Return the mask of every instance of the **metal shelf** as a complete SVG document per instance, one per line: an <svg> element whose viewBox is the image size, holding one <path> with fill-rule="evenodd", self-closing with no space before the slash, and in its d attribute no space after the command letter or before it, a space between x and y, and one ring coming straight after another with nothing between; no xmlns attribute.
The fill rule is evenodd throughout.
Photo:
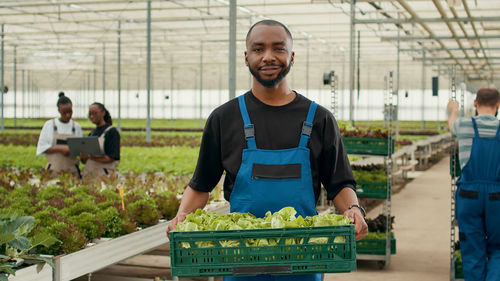
<svg viewBox="0 0 500 281"><path fill-rule="evenodd" d="M383 211L387 219L386 232L386 246L385 255L379 255L357 254L357 260L369 260L378 261L381 269L385 266L390 264L391 260L391 233L394 230L390 230L391 220L391 198L393 167L394 141L392 137L393 122L398 120L393 120L394 114L393 98L396 93L393 88L393 72L391 71L387 77L386 75L384 79L385 85L384 104L388 111L386 122L388 130L387 135L387 151L383 155L377 154L370 154L370 156L382 157L386 168L387 180L386 198L377 198L384 200ZM359 196L365 198L373 198L375 197L363 196ZM361 155L357 153L354 155Z"/></svg>
<svg viewBox="0 0 500 281"><path fill-rule="evenodd" d="M458 160L457 154L455 153L458 148L458 143L456 142L456 138L452 138L450 153L450 166L451 186L451 190L450 194L451 198L450 213L450 281L454 281L465 280L463 279L456 279L455 276L456 271L455 267L455 263L454 252L455 252L454 245L457 240L456 231L458 226L458 222L455 216L456 208L455 195L457 186L456 185L456 181L458 180L457 173L455 168ZM457 99L456 82L456 68L454 64L449 71L450 75L450 87L451 97L454 101ZM464 100L465 92L463 86L460 95L461 100L460 102L461 106L460 115L463 116L464 112Z"/></svg>

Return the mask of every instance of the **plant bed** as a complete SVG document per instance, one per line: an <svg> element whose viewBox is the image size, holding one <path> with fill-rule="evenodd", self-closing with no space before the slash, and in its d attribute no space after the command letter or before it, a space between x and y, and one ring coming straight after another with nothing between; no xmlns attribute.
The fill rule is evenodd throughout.
<svg viewBox="0 0 500 281"><path fill-rule="evenodd" d="M347 226L313 227L294 228L215 231L175 232L170 233L170 240L172 275L182 277L209 276L244 276L260 274L293 274L349 272L356 269L356 258L354 236L354 225ZM250 239L277 239L277 244L273 246L248 246L246 241ZM198 247L196 242L207 241L213 243L214 247L204 248ZM311 238L327 238L322 244L310 244ZM224 241L236 241L239 246L223 247ZM335 243L335 237L345 237L344 243ZM291 239L302 243L292 245L286 243ZM190 248L181 248L182 243L188 243Z"/></svg>
<svg viewBox="0 0 500 281"><path fill-rule="evenodd" d="M122 147L136 146L143 147L155 147L176 146L199 147L201 143L201 133L198 135L152 135L150 142L147 142L144 136L140 135L136 135L122 134L121 136L120 143ZM39 138L39 133L20 133L11 132L0 135L0 144L3 145L30 146L36 146Z"/></svg>
<svg viewBox="0 0 500 281"><path fill-rule="evenodd" d="M17 270L15 274L8 277L9 281L53 281L53 270L48 264L42 263L44 264L36 264Z"/></svg>
<svg viewBox="0 0 500 281"><path fill-rule="evenodd" d="M28 238L40 234L46 234L56 238L60 241L48 247L37 249L40 253L54 255L70 254L86 247L89 242L101 237L115 238L157 224L162 218L168 220L175 216L180 201L177 196L183 190L177 186L175 181L169 181L164 177L152 174L144 174L140 176L132 175L122 178L116 178L112 177L83 182L71 175L64 173L53 179L48 171L31 172L27 170L19 171L0 169L0 213L16 212L20 214L33 216L36 224L32 232L27 234ZM166 185L172 183L171 187Z"/></svg>
<svg viewBox="0 0 500 281"><path fill-rule="evenodd" d="M69 281L86 274L91 273L126 259L152 250L168 243L166 232L169 222L160 222L159 224L116 238L94 245L73 253L55 257L54 261L55 265L54 276L54 281Z"/></svg>

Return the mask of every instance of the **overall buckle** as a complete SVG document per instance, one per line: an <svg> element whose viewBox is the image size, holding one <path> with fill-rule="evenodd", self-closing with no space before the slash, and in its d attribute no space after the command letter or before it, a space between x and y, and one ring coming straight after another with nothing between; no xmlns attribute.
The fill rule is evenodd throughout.
<svg viewBox="0 0 500 281"><path fill-rule="evenodd" d="M301 134L304 135L310 136L312 131L313 124L309 122L305 121L303 123Z"/></svg>
<svg viewBox="0 0 500 281"><path fill-rule="evenodd" d="M246 139L251 138L255 136L254 125L252 124L247 124L249 125L245 125L244 130L245 137Z"/></svg>

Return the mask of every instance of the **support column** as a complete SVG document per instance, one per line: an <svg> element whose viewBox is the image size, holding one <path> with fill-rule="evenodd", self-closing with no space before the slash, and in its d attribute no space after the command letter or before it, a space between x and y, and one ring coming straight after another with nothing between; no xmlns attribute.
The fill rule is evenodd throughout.
<svg viewBox="0 0 500 281"><path fill-rule="evenodd" d="M425 116L424 111L425 109L424 104L425 98L424 100L425 92L425 77L426 73L425 72L426 56L426 52L427 51L423 50L422 70L422 75L421 82L422 92L421 103L422 101L421 108L421 129L424 130L425 128Z"/></svg>
<svg viewBox="0 0 500 281"><path fill-rule="evenodd" d="M1 70L0 79L1 107L1 125L0 129L3 133L5 129L4 122L4 87L5 89L4 80L4 24L2 24L1 27L1 56Z"/></svg>
<svg viewBox="0 0 500 281"><path fill-rule="evenodd" d="M355 56L354 52L355 46L355 6L356 0L351 0L350 3L350 60L350 68L349 74L350 88L350 92L349 115L349 120L352 126L354 124L354 88L355 80L354 82L355 73L354 64Z"/></svg>
<svg viewBox="0 0 500 281"><path fill-rule="evenodd" d="M14 121L13 119L14 127L18 126L17 125L17 118L16 114L17 106L17 46L14 46L14 56L13 77L14 75L13 80L14 100Z"/></svg>
<svg viewBox="0 0 500 281"><path fill-rule="evenodd" d="M173 61L171 58L170 75L170 122L171 126L173 127L173 119L174 121L173 114L174 107L173 104L173 98L174 80L174 69L172 65L173 65Z"/></svg>
<svg viewBox="0 0 500 281"><path fill-rule="evenodd" d="M306 97L309 97L309 85L310 67L310 41L308 36L306 39L306 47L307 45L306 52Z"/></svg>
<svg viewBox="0 0 500 281"><path fill-rule="evenodd" d="M439 103L439 86L438 89L438 95L435 97L437 98L436 105L437 109L436 114L437 114L436 118L436 122L437 130L438 131L440 130L439 113L440 104ZM438 76L437 74L438 80L441 72L441 66L442 65L438 64Z"/></svg>
<svg viewBox="0 0 500 281"><path fill-rule="evenodd" d="M147 109L146 132L146 141L149 143L151 140L151 133L150 102L151 80L151 0L148 0L147 3L147 65L146 74L147 102Z"/></svg>
<svg viewBox="0 0 500 281"><path fill-rule="evenodd" d="M398 31L397 36L398 36L397 45L397 75L396 90L395 95L396 93L396 130L395 139L398 140L399 138L399 100L400 80L400 31L401 27L398 27ZM398 12L398 19L400 18L400 14Z"/></svg>
<svg viewBox="0 0 500 281"><path fill-rule="evenodd" d="M342 97L341 101L340 112L340 117L336 117L339 118L336 120L345 120L344 117L344 109L345 103L344 101L346 89L345 84L345 79L347 75L345 65L346 67L345 58L345 50L342 50L342 92L341 97Z"/></svg>
<svg viewBox="0 0 500 281"><path fill-rule="evenodd" d="M102 98L102 102L105 106L105 99L106 85L105 81L106 75L105 76L106 71L105 56L105 43L103 43L102 64Z"/></svg>
<svg viewBox="0 0 500 281"><path fill-rule="evenodd" d="M91 90L90 81L90 72L87 72L87 93L85 101L86 104L88 105L90 98L90 88Z"/></svg>
<svg viewBox="0 0 500 281"><path fill-rule="evenodd" d="M200 41L200 68L199 85L200 89L199 90L199 106L200 104L199 113L199 122L200 128L203 128L202 117L202 102L203 82L203 41Z"/></svg>
<svg viewBox="0 0 500 281"><path fill-rule="evenodd" d="M26 114L30 117L32 117L31 113L30 96L31 88L32 90L31 83L31 73L28 69L27 76L27 106L28 114Z"/></svg>
<svg viewBox="0 0 500 281"><path fill-rule="evenodd" d="M220 65L218 69L219 83L218 82L219 86L219 90L218 101L218 105L221 105L222 103L222 97L221 99L222 93L222 71Z"/></svg>
<svg viewBox="0 0 500 281"><path fill-rule="evenodd" d="M93 74L93 99L92 103L95 102L96 102L96 70L94 67Z"/></svg>
<svg viewBox="0 0 500 281"><path fill-rule="evenodd" d="M236 86L236 31L237 11L236 7L237 3L237 0L230 0L229 12L229 16L230 20L229 21L229 99L235 98Z"/></svg>
<svg viewBox="0 0 500 281"><path fill-rule="evenodd" d="M118 123L117 128L118 126L118 131L121 131L121 21L118 21L118 29L117 33L118 37L117 48L117 84L118 104Z"/></svg>
<svg viewBox="0 0 500 281"><path fill-rule="evenodd" d="M23 68L22 73L22 122L24 125L25 119L25 86L25 71Z"/></svg>

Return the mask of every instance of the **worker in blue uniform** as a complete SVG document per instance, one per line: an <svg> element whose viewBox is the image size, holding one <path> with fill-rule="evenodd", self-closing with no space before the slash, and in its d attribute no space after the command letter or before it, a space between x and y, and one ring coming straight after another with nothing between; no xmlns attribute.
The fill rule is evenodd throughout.
<svg viewBox="0 0 500 281"><path fill-rule="evenodd" d="M323 184L327 192L327 199L332 200L337 210L352 219L355 226L356 239L360 239L367 234L367 226L364 220L364 211L359 204L355 191L355 182L341 138L338 126L331 112L289 88L286 80L286 76L294 62L293 42L290 31L282 23L272 20L263 20L253 25L247 34L246 43L245 62L253 77L252 90L220 106L211 113L204 129L198 162L194 175L184 193L178 213L168 226L167 233L172 230L190 213L206 205L210 193L219 181L222 174L226 173L224 184L224 198L229 201L231 212L249 212L261 218L268 211L275 212L284 207L293 206L302 217L317 215L316 204ZM225 277L225 280L305 280L322 280L323 274L281 275L261 275L246 277Z"/></svg>
<svg viewBox="0 0 500 281"><path fill-rule="evenodd" d="M458 103L451 100L448 105L449 123L452 133L457 136L459 143L459 156L462 169L461 175L457 182L456 205L460 245L464 275L466 281L500 281L500 130L499 121L496 117L500 104L499 92L495 88L485 87L478 90L474 104L477 115L471 118L458 117Z"/></svg>

